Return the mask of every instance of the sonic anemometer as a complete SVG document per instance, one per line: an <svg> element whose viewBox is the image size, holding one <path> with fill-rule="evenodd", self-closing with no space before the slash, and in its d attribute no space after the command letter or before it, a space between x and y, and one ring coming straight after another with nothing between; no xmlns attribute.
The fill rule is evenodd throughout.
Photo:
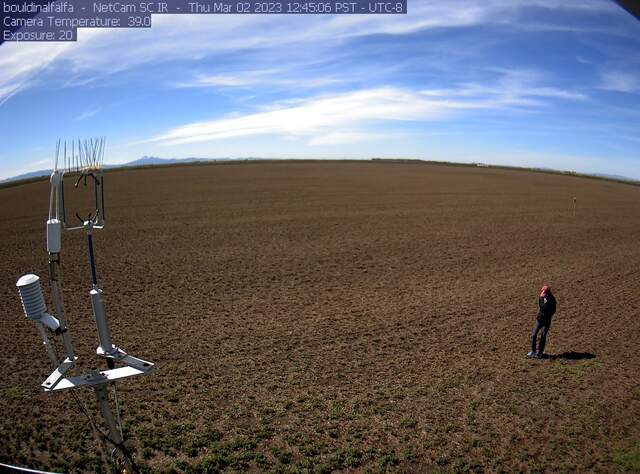
<svg viewBox="0 0 640 474"><path fill-rule="evenodd" d="M114 381L148 373L154 370L154 364L131 355L113 343L107 317L102 289L98 288L93 242L93 231L103 229L105 224L104 195L104 175L102 167L105 148L105 137L61 144L58 140L56 147L55 166L50 179L51 190L46 232L49 269L49 282L54 313L48 313L39 276L31 274L23 275L16 283L25 316L35 324L53 368L52 372L41 385L46 393L67 391L87 387L94 389L99 407L108 428L108 436L98 430L114 447L111 459L126 472L135 472L134 464L124 445L115 386ZM78 359L72 347L70 333L66 320L62 290L60 257L63 231L82 230L86 233L89 269L92 283L89 291L98 337L97 356L106 359L107 370L92 369L84 375L66 376L74 367ZM89 210L81 214L71 209L69 186L84 191L80 204ZM65 355L59 358L49 338L50 334L61 339ZM106 388L110 383L113 387L116 409L115 417L111 409ZM75 399L79 402L77 396L72 392ZM82 410L87 414L86 407ZM122 366L116 367L116 362Z"/></svg>

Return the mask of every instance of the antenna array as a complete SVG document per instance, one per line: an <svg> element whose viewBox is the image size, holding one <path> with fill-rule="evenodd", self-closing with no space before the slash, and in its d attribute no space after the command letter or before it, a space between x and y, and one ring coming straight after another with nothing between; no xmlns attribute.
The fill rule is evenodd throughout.
<svg viewBox="0 0 640 474"><path fill-rule="evenodd" d="M82 140L72 140L70 143L58 141L56 145L55 166L53 170L66 172L70 173L75 172L89 172L101 169L103 165L106 141L106 137L100 137Z"/></svg>

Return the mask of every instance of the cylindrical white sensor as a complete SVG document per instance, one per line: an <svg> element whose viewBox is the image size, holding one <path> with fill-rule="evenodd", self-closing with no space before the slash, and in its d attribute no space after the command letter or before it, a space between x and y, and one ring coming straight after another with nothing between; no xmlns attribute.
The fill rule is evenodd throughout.
<svg viewBox="0 0 640 474"><path fill-rule="evenodd" d="M109 329L107 321L103 295L102 291L94 288L90 292L93 310L98 332L100 344L97 350L98 354L108 354L114 351L114 347L111 341L110 329Z"/></svg>
<svg viewBox="0 0 640 474"><path fill-rule="evenodd" d="M47 221L47 250L49 254L55 253L59 253L61 249L61 221L57 219L51 219Z"/></svg>
<svg viewBox="0 0 640 474"><path fill-rule="evenodd" d="M40 320L43 314L46 313L46 306L40 284L40 280L38 276L33 274L26 274L17 281L16 286L17 286L25 315L29 318L36 321Z"/></svg>

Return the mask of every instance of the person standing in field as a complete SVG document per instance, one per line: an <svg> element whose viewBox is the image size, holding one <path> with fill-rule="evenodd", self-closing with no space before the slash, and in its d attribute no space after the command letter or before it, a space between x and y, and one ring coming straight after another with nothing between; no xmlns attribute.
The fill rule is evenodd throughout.
<svg viewBox="0 0 640 474"><path fill-rule="evenodd" d="M547 336L551 323L551 319L556 310L556 300L551 291L550 286L544 285L541 289L538 298L538 302L539 310L537 315L536 322L531 337L531 350L527 355L528 357L539 358L544 357L544 350ZM538 333L540 333L540 339L537 352L536 345Z"/></svg>

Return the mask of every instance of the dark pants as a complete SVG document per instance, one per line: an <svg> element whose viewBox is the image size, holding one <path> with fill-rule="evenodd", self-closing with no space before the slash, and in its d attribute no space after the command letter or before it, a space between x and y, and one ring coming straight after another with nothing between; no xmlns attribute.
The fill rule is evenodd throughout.
<svg viewBox="0 0 640 474"><path fill-rule="evenodd" d="M536 344L538 332L541 334L540 339L538 352L543 353L545 348L546 338L548 332L551 324L551 318L541 318L537 319L531 337L531 351L536 354Z"/></svg>

